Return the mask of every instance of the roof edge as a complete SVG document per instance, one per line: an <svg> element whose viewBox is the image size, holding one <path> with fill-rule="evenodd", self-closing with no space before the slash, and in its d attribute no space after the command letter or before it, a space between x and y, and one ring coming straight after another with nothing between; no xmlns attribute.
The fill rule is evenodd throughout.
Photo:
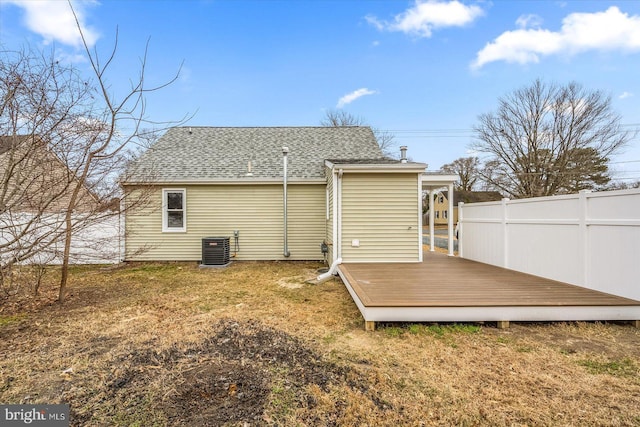
<svg viewBox="0 0 640 427"><path fill-rule="evenodd" d="M142 185L146 186L187 185L263 185L282 184L283 180L282 178L265 179L256 178L238 178L236 179L211 179L189 180L163 181L158 180L148 181L127 181L119 183L122 186L138 186ZM288 184L298 185L303 184L326 184L326 179L322 178L298 179L289 177L287 181Z"/></svg>
<svg viewBox="0 0 640 427"><path fill-rule="evenodd" d="M339 163L340 161L325 160L325 166L326 166L332 169L338 168L346 172L366 172L370 171L377 172L408 172L423 173L428 165L424 163L403 163L399 162L395 163L375 163L375 160L370 163L350 163L348 160L343 163Z"/></svg>

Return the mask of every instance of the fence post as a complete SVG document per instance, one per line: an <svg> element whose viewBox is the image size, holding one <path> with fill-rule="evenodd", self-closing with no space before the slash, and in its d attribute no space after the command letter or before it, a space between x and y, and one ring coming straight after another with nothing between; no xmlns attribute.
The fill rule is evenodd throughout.
<svg viewBox="0 0 640 427"><path fill-rule="evenodd" d="M503 239L502 244L503 253L502 268L508 268L509 264L509 259L508 252L509 254L508 240L508 236L507 229L508 231L507 218L507 214L508 202L511 200L508 198L502 198L501 201L502 208L501 211L501 223L502 231L501 229Z"/></svg>
<svg viewBox="0 0 640 427"><path fill-rule="evenodd" d="M580 286L589 287L589 270L588 259L590 251L588 233L589 233L587 221L588 217L588 197L591 192L590 190L581 190L579 193L579 219L578 217L579 235L578 241L579 247L578 249L580 266L580 277L579 275Z"/></svg>

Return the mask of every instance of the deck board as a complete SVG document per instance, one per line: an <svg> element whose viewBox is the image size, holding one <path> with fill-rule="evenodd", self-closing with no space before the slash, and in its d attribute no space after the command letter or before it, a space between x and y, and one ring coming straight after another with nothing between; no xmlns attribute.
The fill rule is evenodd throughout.
<svg viewBox="0 0 640 427"><path fill-rule="evenodd" d="M432 252L426 252L422 263L391 263L383 264L361 263L346 263L339 266L342 275L349 283L365 307L498 307L625 306L639 306L640 302L633 300L502 268Z"/></svg>

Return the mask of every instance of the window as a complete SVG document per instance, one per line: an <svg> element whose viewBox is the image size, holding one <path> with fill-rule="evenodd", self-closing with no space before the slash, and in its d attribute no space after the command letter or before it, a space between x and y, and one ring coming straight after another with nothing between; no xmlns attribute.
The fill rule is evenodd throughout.
<svg viewBox="0 0 640 427"><path fill-rule="evenodd" d="M447 210L444 210L443 213L443 219L447 219L448 217L448 215Z"/></svg>
<svg viewBox="0 0 640 427"><path fill-rule="evenodd" d="M162 232L186 232L186 189L163 189L163 221Z"/></svg>
<svg viewBox="0 0 640 427"><path fill-rule="evenodd" d="M436 211L438 210L434 211L435 215L435 219L439 219L439 215L440 211Z"/></svg>
<svg viewBox="0 0 640 427"><path fill-rule="evenodd" d="M444 197L445 196L441 195L439 197L439 203L442 203L440 204L444 203Z"/></svg>

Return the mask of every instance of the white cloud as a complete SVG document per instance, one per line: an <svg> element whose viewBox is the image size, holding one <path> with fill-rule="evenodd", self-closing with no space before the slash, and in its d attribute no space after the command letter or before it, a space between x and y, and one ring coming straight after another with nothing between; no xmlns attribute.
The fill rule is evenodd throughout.
<svg viewBox="0 0 640 427"><path fill-rule="evenodd" d="M624 99L629 98L634 96L634 94L629 92L624 91L618 98L620 99Z"/></svg>
<svg viewBox="0 0 640 427"><path fill-rule="evenodd" d="M538 28L543 24L543 20L540 16L533 14L526 15L522 15L516 20L516 24L519 28L523 29L530 28Z"/></svg>
<svg viewBox="0 0 640 427"><path fill-rule="evenodd" d="M370 90L367 88L361 88L343 96L339 99L337 104L337 108L341 108L350 103L363 96L377 94L378 92L374 90Z"/></svg>
<svg viewBox="0 0 640 427"><path fill-rule="evenodd" d="M434 29L449 27L458 27L465 26L484 14L484 12L479 6L473 5L466 5L457 0L450 1L430 0L426 1L416 0L415 4L410 8L400 14L396 15L392 21L381 21L377 17L369 15L365 17L367 21L381 31L397 31L422 37L430 37Z"/></svg>
<svg viewBox="0 0 640 427"><path fill-rule="evenodd" d="M476 58L470 66L474 69L478 69L488 63L496 61L503 61L522 64L539 62L541 56L557 54L575 54L590 50L609 51L613 50L628 51L640 51L640 15L631 16L620 11L618 7L612 6L603 12L589 13L573 13L564 18L560 31L556 32L544 29L531 29L524 28L512 31L506 31L479 51Z"/></svg>
<svg viewBox="0 0 640 427"><path fill-rule="evenodd" d="M71 9L66 1L54 0L8 0L8 3L15 5L23 9L25 13L24 23L29 30L42 36L46 44L57 42L76 47L80 47L82 43L78 29ZM86 6L98 3L93 1L73 2L75 11L82 28L87 43L90 47L94 45L99 36L98 33L84 24L84 13Z"/></svg>

